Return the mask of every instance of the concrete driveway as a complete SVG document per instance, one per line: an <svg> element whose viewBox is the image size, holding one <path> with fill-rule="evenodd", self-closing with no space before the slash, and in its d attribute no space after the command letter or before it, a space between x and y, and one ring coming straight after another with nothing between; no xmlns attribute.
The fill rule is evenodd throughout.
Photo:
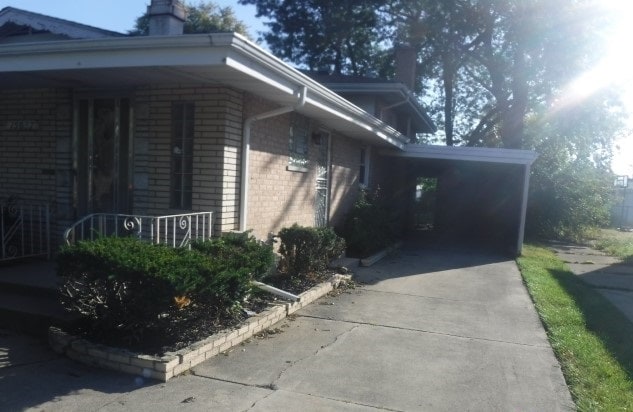
<svg viewBox="0 0 633 412"><path fill-rule="evenodd" d="M197 366L189 375L178 377L165 384L155 384L124 376L78 366L64 359L44 357L35 363L0 368L0 403L10 406L10 410L100 410L171 411L175 410L226 411L349 411L372 410L407 411L573 410L574 406L557 362L514 262L493 256L450 251L424 250L410 246L370 268L360 268L356 276L364 285L336 296L323 298L276 326L270 335L258 338ZM29 398L28 388L42 388L47 395ZM46 392L46 384L55 388Z"/></svg>

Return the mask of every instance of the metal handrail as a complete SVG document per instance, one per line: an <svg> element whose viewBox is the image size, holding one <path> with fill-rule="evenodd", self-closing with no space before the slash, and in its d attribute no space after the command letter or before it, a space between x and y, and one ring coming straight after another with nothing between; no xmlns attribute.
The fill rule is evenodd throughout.
<svg viewBox="0 0 633 412"><path fill-rule="evenodd" d="M69 245L80 240L92 240L100 236L134 236L142 240L147 240L157 244L165 244L175 247L182 247L190 245L191 240L206 240L212 237L213 212L201 212L155 216L107 213L96 213L85 216L66 229L63 236L65 242Z"/></svg>
<svg viewBox="0 0 633 412"><path fill-rule="evenodd" d="M39 256L50 257L50 208L48 204L28 204L10 199L6 201L0 201L0 261Z"/></svg>

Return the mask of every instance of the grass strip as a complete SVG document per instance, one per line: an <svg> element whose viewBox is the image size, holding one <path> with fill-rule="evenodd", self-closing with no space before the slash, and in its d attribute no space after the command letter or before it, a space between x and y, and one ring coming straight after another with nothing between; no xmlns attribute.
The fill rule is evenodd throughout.
<svg viewBox="0 0 633 412"><path fill-rule="evenodd" d="M562 369L578 410L583 411L606 410L633 411L633 324L603 296L574 275L556 255L543 247L525 245L522 255L517 261L523 277L540 317L546 328L548 336Z"/></svg>
<svg viewBox="0 0 633 412"><path fill-rule="evenodd" d="M610 255L621 258L624 262L633 263L633 233L629 232L621 232L611 229L603 229L598 233L597 238L594 242L597 248L604 251Z"/></svg>

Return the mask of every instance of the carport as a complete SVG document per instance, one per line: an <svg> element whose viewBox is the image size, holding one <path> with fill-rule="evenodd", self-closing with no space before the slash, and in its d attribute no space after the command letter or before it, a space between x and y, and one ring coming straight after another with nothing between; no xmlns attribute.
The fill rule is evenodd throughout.
<svg viewBox="0 0 633 412"><path fill-rule="evenodd" d="M521 253L524 233L530 171L531 165L537 157L534 151L490 148L434 146L408 144L403 151L382 152L386 155L404 159L407 177L407 190L411 191L411 199L414 199L415 187L418 177L437 178L437 185L432 230L425 234L432 242L458 244L468 247L485 248L515 256Z"/></svg>

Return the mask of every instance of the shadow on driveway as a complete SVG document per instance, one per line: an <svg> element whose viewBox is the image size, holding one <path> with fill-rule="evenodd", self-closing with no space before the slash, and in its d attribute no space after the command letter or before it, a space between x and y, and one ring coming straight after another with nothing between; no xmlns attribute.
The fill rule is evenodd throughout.
<svg viewBox="0 0 633 412"><path fill-rule="evenodd" d="M443 272L459 269L475 268L497 263L509 261L508 257L489 250L457 245L449 246L441 244L434 244L424 241L408 240L402 247L384 258L373 266L374 270L359 270L355 278L363 283L374 284L383 280Z"/></svg>
<svg viewBox="0 0 633 412"><path fill-rule="evenodd" d="M141 378L91 368L74 362L55 353L42 341L7 330L0 330L0 409L4 411L20 411L34 408L46 403L50 405L63 400L63 410L92 410L111 402L121 395L155 383Z"/></svg>

